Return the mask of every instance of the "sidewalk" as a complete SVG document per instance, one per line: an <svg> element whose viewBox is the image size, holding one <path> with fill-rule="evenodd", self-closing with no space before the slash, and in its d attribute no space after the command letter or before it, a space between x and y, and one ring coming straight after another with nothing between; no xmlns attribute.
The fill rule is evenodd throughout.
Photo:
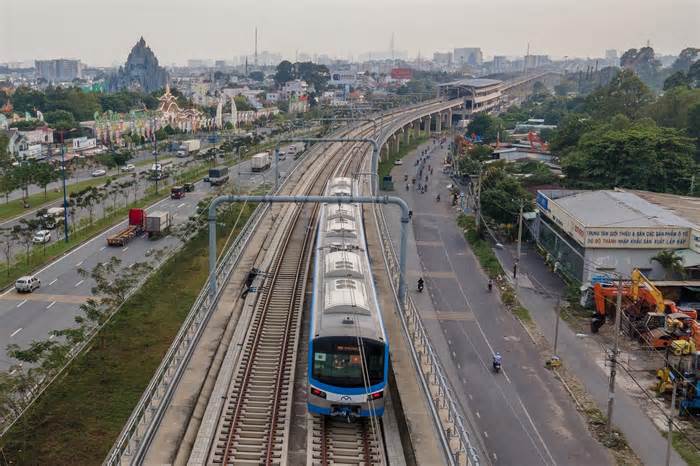
<svg viewBox="0 0 700 466"><path fill-rule="evenodd" d="M452 181L440 172L443 150L431 144L418 147L418 154L427 147L433 148L430 163L433 169L427 194L419 194L412 188L405 191L404 174L411 180L415 172L416 152L404 158L404 164L392 171L397 190L394 194L405 199L414 212L407 253L407 279L409 290L420 311L434 349L438 354L457 398L461 404L469 426L474 433L472 440L481 453L481 463L505 464L548 465L559 464L573 465L612 464L611 456L589 433L583 419L562 386L544 366L543 356L514 316L504 309L496 294L486 292L486 279L455 221L456 212L450 204L445 186ZM398 245L398 211L387 206L384 211L396 245ZM504 354L504 369L499 375L490 371L491 356L496 350ZM415 282L420 275L426 282L425 293L415 292ZM444 201L437 203L434 198L439 191Z"/></svg>
<svg viewBox="0 0 700 466"><path fill-rule="evenodd" d="M548 270L539 254L531 245L522 247L519 276L519 295L521 303L529 310L534 321L548 342L552 344L554 340L556 307L557 297L564 297L566 287L559 277ZM605 355L598 343L587 335L576 334L562 319L559 329L557 352L566 366L584 386L604 414L607 410L608 392L608 373L602 369L605 365ZM666 440L635 400L618 383L616 389L615 408L612 422L622 431L631 447L643 462L648 465L658 465L665 464ZM495 252L504 269L512 272L507 275L511 281L515 253L512 246ZM677 466L686 464L674 449L670 463ZM624 378L624 372L618 371L618 378Z"/></svg>

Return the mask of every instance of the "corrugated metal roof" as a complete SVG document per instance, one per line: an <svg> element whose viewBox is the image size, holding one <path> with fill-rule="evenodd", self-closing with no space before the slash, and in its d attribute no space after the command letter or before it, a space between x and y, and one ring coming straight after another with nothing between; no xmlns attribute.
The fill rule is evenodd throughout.
<svg viewBox="0 0 700 466"><path fill-rule="evenodd" d="M621 191L600 190L583 192L557 198L552 201L578 220L586 227L649 227L674 226L692 228L693 224L670 210L649 202L633 193Z"/></svg>
<svg viewBox="0 0 700 466"><path fill-rule="evenodd" d="M460 86L477 87L486 87L504 83L502 81L493 79L481 78L468 78L445 83L438 84L438 87Z"/></svg>

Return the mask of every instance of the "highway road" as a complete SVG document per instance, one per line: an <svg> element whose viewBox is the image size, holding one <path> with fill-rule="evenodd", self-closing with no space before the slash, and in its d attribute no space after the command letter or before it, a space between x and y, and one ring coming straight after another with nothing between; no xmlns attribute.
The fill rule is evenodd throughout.
<svg viewBox="0 0 700 466"><path fill-rule="evenodd" d="M114 256L122 260L122 267L144 261L145 254L150 250L173 248L180 246L180 240L171 235L157 240L150 240L143 236L133 240L124 248L106 246L106 238L126 225L126 220L79 246L60 258L36 272L42 284L41 288L30 294L19 294L12 288L4 291L0 296L0 370L6 370L13 363L6 355L5 348L11 343L26 345L33 341L47 339L49 331L67 328L74 325L74 317L80 313L79 305L91 296L92 280L83 280L77 272L79 267L88 270ZM169 211L173 216L174 224L183 223L195 210L197 203L210 193L209 184L199 181L196 185L196 190L180 200L165 199L151 206L147 211ZM261 173L251 173L250 160L246 160L231 169L232 178L228 185L248 189L260 184L273 182L273 168ZM280 176L286 175L296 163L291 156L280 162Z"/></svg>
<svg viewBox="0 0 700 466"><path fill-rule="evenodd" d="M550 465L561 464L574 465L611 464L611 456L589 433L583 419L563 387L543 365L548 355L535 345L517 319L503 308L495 293L488 293L486 277L455 223L456 212L450 205L446 187L451 181L440 173L443 151L438 148L433 151L430 162L434 170L427 193L420 194L413 190L406 193L403 182L396 182L397 194L406 200L414 211L408 258L408 281L413 298L421 312L424 324L438 353L455 392L477 434L477 440L488 454L488 461L494 464ZM393 168L394 180L403 180L404 175L414 176L416 155L412 154L405 159L403 166ZM503 355L504 370L499 374L492 373L491 365L492 355L497 350ZM398 213L389 208L384 211L390 225L399 226ZM416 293L414 285L419 275L425 279L426 289L423 294ZM443 201L437 204L435 197L439 191ZM398 245L398 231L395 240Z"/></svg>

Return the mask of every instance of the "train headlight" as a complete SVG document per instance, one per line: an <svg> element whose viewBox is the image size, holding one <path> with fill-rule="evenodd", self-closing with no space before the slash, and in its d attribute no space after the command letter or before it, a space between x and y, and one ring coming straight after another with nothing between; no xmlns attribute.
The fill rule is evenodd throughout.
<svg viewBox="0 0 700 466"><path fill-rule="evenodd" d="M374 400L381 399L383 396L383 391L379 391L368 395L368 401L372 401Z"/></svg>
<svg viewBox="0 0 700 466"><path fill-rule="evenodd" d="M318 389L311 387L311 394L322 398L325 399L326 399L327 395L326 392L324 392Z"/></svg>

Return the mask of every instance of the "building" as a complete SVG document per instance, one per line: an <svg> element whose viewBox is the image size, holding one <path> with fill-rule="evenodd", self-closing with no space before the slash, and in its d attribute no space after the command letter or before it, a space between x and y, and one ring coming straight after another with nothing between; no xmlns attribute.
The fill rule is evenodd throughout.
<svg viewBox="0 0 700 466"><path fill-rule="evenodd" d="M308 84L302 80L298 79L286 82L280 91L280 96L285 100L303 97L306 96L308 88Z"/></svg>
<svg viewBox="0 0 700 466"><path fill-rule="evenodd" d="M495 72L504 72L508 70L510 64L506 56L494 56L493 61L493 67L492 71Z"/></svg>
<svg viewBox="0 0 700 466"><path fill-rule="evenodd" d="M478 78L476 79L464 79L447 83L438 84L438 91L440 96L444 96L449 99L460 98L464 98L464 109L463 114L465 121L472 114L482 112L489 112L496 111L500 106L501 102L503 82L499 80L491 79ZM455 110L455 114L460 113Z"/></svg>
<svg viewBox="0 0 700 466"><path fill-rule="evenodd" d="M619 62L618 53L616 49L609 49L605 51L605 59L608 65L611 66L619 66Z"/></svg>
<svg viewBox="0 0 700 466"><path fill-rule="evenodd" d="M617 189L595 191L543 190L537 192L537 206L539 213L530 228L538 242L547 252L551 263L556 264L555 268L572 279L587 284L614 274L629 277L633 269L637 268L651 279L665 279L665 271L652 258L662 251L672 249L683 258L685 268L700 279L700 198Z"/></svg>
<svg viewBox="0 0 700 466"><path fill-rule="evenodd" d="M31 159L38 158L48 153L48 147L54 142L53 137L53 130L45 125L36 129L28 131L22 131L10 128L9 133L8 152L19 159Z"/></svg>
<svg viewBox="0 0 700 466"><path fill-rule="evenodd" d="M531 69L540 67L551 64L551 61L548 55L528 55L524 57L524 65L527 69Z"/></svg>
<svg viewBox="0 0 700 466"><path fill-rule="evenodd" d="M118 72L109 78L107 88L110 92L114 92L125 89L145 91L149 93L164 88L169 82L169 76L166 70L160 66L158 60L152 50L146 44L142 36L137 43L131 50L124 66L119 68Z"/></svg>
<svg viewBox="0 0 700 466"><path fill-rule="evenodd" d="M477 47L465 47L463 48L455 48L453 52L453 60L456 65L461 66L466 65L477 66L481 66L483 62L483 57L481 49Z"/></svg>
<svg viewBox="0 0 700 466"><path fill-rule="evenodd" d="M452 52L433 52L433 63L437 65L446 66L452 66L453 56Z"/></svg>
<svg viewBox="0 0 700 466"><path fill-rule="evenodd" d="M37 77L52 83L57 82L69 82L82 77L82 66L80 60L66 59L54 59L50 60L35 60L35 68Z"/></svg>

